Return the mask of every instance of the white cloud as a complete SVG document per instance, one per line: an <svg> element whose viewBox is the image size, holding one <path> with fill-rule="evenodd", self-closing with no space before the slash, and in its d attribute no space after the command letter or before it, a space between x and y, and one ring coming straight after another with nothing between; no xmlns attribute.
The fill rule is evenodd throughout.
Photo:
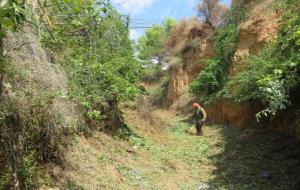
<svg viewBox="0 0 300 190"><path fill-rule="evenodd" d="M112 0L113 4L114 4L121 7L123 10L134 15L138 14L144 10L147 7L151 6L153 4L154 0Z"/></svg>

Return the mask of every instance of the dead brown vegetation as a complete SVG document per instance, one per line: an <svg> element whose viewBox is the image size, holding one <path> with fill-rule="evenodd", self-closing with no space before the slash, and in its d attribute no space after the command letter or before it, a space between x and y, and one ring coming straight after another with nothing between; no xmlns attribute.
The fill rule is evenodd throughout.
<svg viewBox="0 0 300 190"><path fill-rule="evenodd" d="M211 33L211 26L207 25L207 24L200 21L197 17L194 17L190 19L184 19L174 26L171 32L171 34L168 40L166 45L166 49L172 49L172 54L176 55L180 53L184 50L184 48L188 46L188 44L197 39L206 38L209 34L210 31ZM194 43L196 49L197 44L198 43Z"/></svg>
<svg viewBox="0 0 300 190"><path fill-rule="evenodd" d="M198 16L199 16L201 20L210 25L215 26L219 26L224 22L224 18L226 13L228 9L225 5L221 4L220 0L203 0L197 7L198 12Z"/></svg>
<svg viewBox="0 0 300 190"><path fill-rule="evenodd" d="M75 130L80 118L76 111L76 105L66 98L68 88L65 76L62 69L50 62L50 57L38 41L37 36L30 28L25 27L24 32L8 33L4 41L5 46L3 48L5 52L9 52L10 72L4 79L3 84L3 92L0 98L0 116L1 120L0 125L0 154L1 164L6 165L6 169L0 172L0 177L5 176L5 181L13 181L7 188L20 189L29 189L34 188L35 184L29 181L35 180L36 173L32 170L23 164L26 157L29 162L40 164L49 162L60 163L63 159L63 148L66 144L68 140L67 135ZM30 166L34 169L35 165ZM27 44L22 46L19 44Z"/></svg>

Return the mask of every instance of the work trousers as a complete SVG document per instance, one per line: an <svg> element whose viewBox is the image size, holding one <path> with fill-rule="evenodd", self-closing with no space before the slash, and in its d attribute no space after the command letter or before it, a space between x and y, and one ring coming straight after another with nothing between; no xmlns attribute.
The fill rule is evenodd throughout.
<svg viewBox="0 0 300 190"><path fill-rule="evenodd" d="M203 129L204 122L200 121L195 123L196 131L196 135L201 136L203 132L202 131L202 127Z"/></svg>

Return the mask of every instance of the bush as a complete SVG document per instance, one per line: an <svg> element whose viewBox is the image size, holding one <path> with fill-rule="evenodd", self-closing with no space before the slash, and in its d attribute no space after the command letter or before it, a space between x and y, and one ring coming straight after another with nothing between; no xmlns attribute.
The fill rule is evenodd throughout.
<svg viewBox="0 0 300 190"><path fill-rule="evenodd" d="M74 100L80 104L83 112L88 124L92 124L93 128L104 123L104 114L109 118L108 113L115 113L119 112L118 103L137 98L139 94L139 90L137 86L140 75L141 65L137 60L134 55L132 44L129 38L129 29L127 24L129 20L118 13L109 3L109 1L93 1L67 1L59 2L59 5L55 4L51 11L57 14L66 15L73 15L70 17L57 17L57 22L65 24L55 26L55 29L49 28L53 35L48 35L48 30L44 31L43 40L44 44L56 55L66 71L70 88L69 94ZM111 103L116 104L108 106L116 110L105 110L104 107ZM119 126L111 126L114 128Z"/></svg>
<svg viewBox="0 0 300 190"><path fill-rule="evenodd" d="M164 78L161 83L159 88L158 88L153 92L154 102L159 105L162 105L164 98L166 97L169 83L169 78Z"/></svg>
<svg viewBox="0 0 300 190"><path fill-rule="evenodd" d="M200 73L195 80L191 83L190 87L190 91L198 95L206 95L211 94L217 90L220 86L220 81L222 81L222 78L224 70L221 64L220 63L220 59L216 58L212 58L207 61L205 70Z"/></svg>
<svg viewBox="0 0 300 190"><path fill-rule="evenodd" d="M119 102L136 98L140 92L137 87L140 71L140 63L135 59L134 54L129 36L128 21L113 8L108 1L78 1L74 0L66 1L39 1L36 5L35 10L31 10L30 4L23 5L26 1L14 0L12 1L1 1L0 10L0 76L5 75L5 87L2 94L2 79L0 83L0 155L4 156L10 169L11 180L15 186L20 182L21 189L32 189L36 183L35 174L39 164L51 162L61 164L63 157L62 150L67 144L68 136L72 134L78 125L77 120L82 115L74 113L76 109L73 105L75 101L80 106L87 121L92 121L98 125L103 119L105 114L113 127L120 127L123 123L122 115L118 107ZM21 43L20 47L9 49L12 60L4 59L2 53L2 40L8 30L13 38L7 41ZM9 72L21 71L27 75L23 78L18 76L9 76ZM28 23L21 31L14 33L24 20ZM24 39L30 41L30 47L22 43ZM8 67L6 63L13 63L15 71ZM1 174L0 184L8 178ZM60 63L53 66L48 59ZM47 48L41 48L40 39ZM65 71L69 82L65 84ZM110 109L101 109L103 104ZM36 28L36 34L32 30ZM60 68L61 64L65 69Z"/></svg>
<svg viewBox="0 0 300 190"><path fill-rule="evenodd" d="M165 74L160 65L150 65L146 67L142 70L141 76L141 80L146 83L158 83L162 78Z"/></svg>
<svg viewBox="0 0 300 190"><path fill-rule="evenodd" d="M300 9L299 2L288 3L290 2L285 0L285 13L282 24L279 30L277 38L270 43L266 45L262 52L256 56L249 56L245 61L247 66L244 71L240 73L231 80L229 87L235 86L234 98L239 102L244 102L254 100L260 101L265 105L265 109L258 113L257 117L272 115L275 115L279 110L283 110L291 103L289 99L289 94L293 89L297 88L300 83L299 77L300 59L300 46L299 42L300 36L300 18L299 14Z"/></svg>
<svg viewBox="0 0 300 190"><path fill-rule="evenodd" d="M206 64L205 70L200 73L195 81L191 83L190 87L190 91L195 94L204 96L206 101L216 96L219 90L222 90L224 84L227 79L228 69L235 51L238 40L239 32L238 27L241 22L246 18L247 8L241 5L239 6L233 6L227 13L227 19L224 25L219 27L216 32L215 43L215 47L217 51L217 56L207 61Z"/></svg>

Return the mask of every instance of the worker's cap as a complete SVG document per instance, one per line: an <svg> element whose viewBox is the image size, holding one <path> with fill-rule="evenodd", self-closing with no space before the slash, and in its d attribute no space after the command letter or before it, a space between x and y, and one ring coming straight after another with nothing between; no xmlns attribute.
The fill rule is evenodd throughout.
<svg viewBox="0 0 300 190"><path fill-rule="evenodd" d="M199 108L201 106L197 103L193 103L192 106L193 109Z"/></svg>

